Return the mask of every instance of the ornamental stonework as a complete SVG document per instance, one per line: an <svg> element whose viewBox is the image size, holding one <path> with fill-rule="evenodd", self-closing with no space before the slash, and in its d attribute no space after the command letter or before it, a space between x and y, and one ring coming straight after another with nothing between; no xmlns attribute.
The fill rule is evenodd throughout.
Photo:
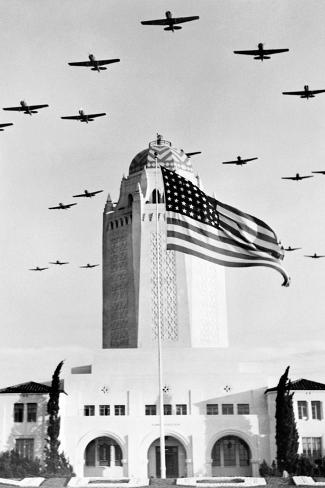
<svg viewBox="0 0 325 488"><path fill-rule="evenodd" d="M166 251L166 233L158 233L159 270L160 295L159 299L160 307L160 315L162 339L166 341L178 341L177 300L176 277L176 264L174 251ZM153 339L157 341L158 333L158 287L157 248L156 233L152 231L151 236L150 250L151 260L151 293L152 315L152 321L153 325L152 330Z"/></svg>
<svg viewBox="0 0 325 488"><path fill-rule="evenodd" d="M127 236L127 227L120 227L112 232L110 237L111 247L110 253L111 271L110 277L111 287L111 311L110 315L111 333L111 347L119 347L128 346L128 271L128 259Z"/></svg>

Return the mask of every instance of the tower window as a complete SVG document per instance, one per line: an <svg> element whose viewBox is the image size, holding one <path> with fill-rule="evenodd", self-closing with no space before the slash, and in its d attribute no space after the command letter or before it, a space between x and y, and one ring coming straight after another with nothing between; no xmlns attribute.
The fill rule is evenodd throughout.
<svg viewBox="0 0 325 488"><path fill-rule="evenodd" d="M160 203L162 202L162 198L161 198L159 190L155 189L154 189L152 193L152 195L151 199L152 203Z"/></svg>
<svg viewBox="0 0 325 488"><path fill-rule="evenodd" d="M27 406L27 422L36 422L37 418L37 403L28 403Z"/></svg>
<svg viewBox="0 0 325 488"><path fill-rule="evenodd" d="M23 422L24 418L24 404L22 403L15 403L14 406L14 421L15 423L19 423Z"/></svg>
<svg viewBox="0 0 325 488"><path fill-rule="evenodd" d="M125 414L125 405L116 405L115 404L114 409L115 416L124 416Z"/></svg>
<svg viewBox="0 0 325 488"><path fill-rule="evenodd" d="M131 207L133 202L133 197L130 193L128 196L128 206Z"/></svg>
<svg viewBox="0 0 325 488"><path fill-rule="evenodd" d="M115 228L118 228L118 222L116 219L115 224Z"/></svg>
<svg viewBox="0 0 325 488"><path fill-rule="evenodd" d="M84 408L84 416L94 416L95 414L95 406L93 405L85 405Z"/></svg>
<svg viewBox="0 0 325 488"><path fill-rule="evenodd" d="M206 407L206 414L209 415L218 415L218 404L207 404Z"/></svg>
<svg viewBox="0 0 325 488"><path fill-rule="evenodd" d="M176 415L187 415L187 405L185 404L176 404Z"/></svg>
<svg viewBox="0 0 325 488"><path fill-rule="evenodd" d="M145 415L155 415L157 414L157 410L156 405L145 405Z"/></svg>
<svg viewBox="0 0 325 488"><path fill-rule="evenodd" d="M234 408L233 404L222 404L222 414L225 415L233 415L234 413Z"/></svg>

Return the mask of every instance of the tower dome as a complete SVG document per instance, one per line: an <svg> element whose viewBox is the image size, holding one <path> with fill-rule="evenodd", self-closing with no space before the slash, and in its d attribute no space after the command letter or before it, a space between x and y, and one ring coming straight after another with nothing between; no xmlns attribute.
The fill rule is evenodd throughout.
<svg viewBox="0 0 325 488"><path fill-rule="evenodd" d="M167 168L173 170L181 170L193 173L193 170L191 162L184 151L173 147L171 143L163 139L162 136L157 134L157 139L150 143L148 148L138 153L133 159L129 168L129 176L142 170L146 167L151 168L155 168L155 153L157 156L158 164L161 164Z"/></svg>

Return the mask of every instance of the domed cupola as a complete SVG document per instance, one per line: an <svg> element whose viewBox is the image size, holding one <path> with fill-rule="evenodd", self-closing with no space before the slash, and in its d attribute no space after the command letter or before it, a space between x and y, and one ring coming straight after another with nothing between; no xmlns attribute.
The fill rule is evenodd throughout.
<svg viewBox="0 0 325 488"><path fill-rule="evenodd" d="M172 147L171 143L163 139L161 135L157 134L157 139L149 144L148 148L138 153L133 159L129 168L129 176L146 168L155 168L155 154L157 155L158 163L171 170L178 170L187 171L193 174L193 170L191 162L184 151L176 148Z"/></svg>

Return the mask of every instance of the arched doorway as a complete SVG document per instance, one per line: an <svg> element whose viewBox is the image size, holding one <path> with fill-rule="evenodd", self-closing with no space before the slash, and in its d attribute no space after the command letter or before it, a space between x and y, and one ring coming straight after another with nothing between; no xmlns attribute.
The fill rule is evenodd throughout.
<svg viewBox="0 0 325 488"><path fill-rule="evenodd" d="M250 461L251 457L250 448L244 440L236 436L231 435L220 438L214 445L211 452L212 462L212 476L252 476L251 464Z"/></svg>
<svg viewBox="0 0 325 488"><path fill-rule="evenodd" d="M186 452L184 446L175 437L169 436L165 436L165 451L166 473L167 478L187 477L186 468ZM148 450L148 477L155 477L160 478L161 474L160 469L160 440L156 439L150 446Z"/></svg>
<svg viewBox="0 0 325 488"><path fill-rule="evenodd" d="M84 477L100 476L108 476L110 477L123 476L122 456L122 450L118 443L114 439L105 436L94 439L87 445L84 455L85 460Z"/></svg>

